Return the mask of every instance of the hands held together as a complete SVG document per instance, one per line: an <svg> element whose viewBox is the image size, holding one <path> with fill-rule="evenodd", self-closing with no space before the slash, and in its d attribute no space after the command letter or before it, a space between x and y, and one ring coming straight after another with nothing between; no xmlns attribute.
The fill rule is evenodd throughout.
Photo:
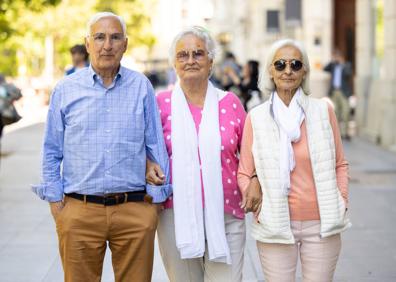
<svg viewBox="0 0 396 282"><path fill-rule="evenodd" d="M153 162L148 159L146 161L146 182L151 185L160 185L164 184L165 180L165 176L161 168L158 164Z"/></svg>
<svg viewBox="0 0 396 282"><path fill-rule="evenodd" d="M242 195L242 199L241 208L244 209L245 213L252 212L253 212L256 218L257 218L259 214L261 209L262 197L262 193L260 184L257 178L257 176L253 176L255 177L252 177L249 185L245 192Z"/></svg>
<svg viewBox="0 0 396 282"><path fill-rule="evenodd" d="M249 212L253 212L257 219L259 212L260 214L262 199L262 193L260 184L256 176L252 177L249 185L246 191L243 193L242 198L241 208L247 213ZM164 184L165 180L165 176L161 169L159 165L147 159L146 164L146 182L151 185L160 185Z"/></svg>

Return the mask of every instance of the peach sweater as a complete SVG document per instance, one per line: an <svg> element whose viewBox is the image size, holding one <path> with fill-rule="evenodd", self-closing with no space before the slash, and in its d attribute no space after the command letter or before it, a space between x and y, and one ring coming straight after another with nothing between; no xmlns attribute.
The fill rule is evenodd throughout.
<svg viewBox="0 0 396 282"><path fill-rule="evenodd" d="M315 186L308 148L306 127L304 119L301 126L301 137L299 141L292 144L296 163L296 167L290 175L291 179L291 189L288 200L291 220L298 220L302 221L309 220L319 220L320 218ZM239 166L238 171L238 183L242 193L245 192L250 182L250 177L255 173L255 166L252 152L253 134L251 119L250 114L246 118L242 140ZM336 174L338 187L344 200L348 205L348 163L345 159L339 130L336 117L333 108L329 105L329 117L333 132L336 151Z"/></svg>

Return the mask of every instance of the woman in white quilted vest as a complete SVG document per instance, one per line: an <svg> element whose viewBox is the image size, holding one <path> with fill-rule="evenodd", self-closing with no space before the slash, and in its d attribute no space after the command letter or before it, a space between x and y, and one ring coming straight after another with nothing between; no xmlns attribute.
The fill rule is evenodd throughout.
<svg viewBox="0 0 396 282"><path fill-rule="evenodd" d="M303 281L332 281L341 247L340 233L350 226L346 213L348 202L348 164L345 159L334 109L324 101L310 97L309 78L310 68L306 52L301 43L287 38L274 43L268 51L268 57L261 76L260 87L264 94L270 94L270 99L250 112L245 122L238 173L238 183L244 196L243 205L246 212L253 211L257 215L252 227L252 235L256 240L262 266L266 281L295 281L297 260L301 261Z"/></svg>

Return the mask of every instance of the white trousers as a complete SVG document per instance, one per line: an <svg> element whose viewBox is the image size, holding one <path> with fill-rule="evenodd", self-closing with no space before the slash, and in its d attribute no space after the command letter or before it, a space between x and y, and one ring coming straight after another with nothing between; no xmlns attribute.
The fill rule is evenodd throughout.
<svg viewBox="0 0 396 282"><path fill-rule="evenodd" d="M291 221L292 232L295 238L296 244L287 244L265 243L257 241L257 245L263 270L265 277L265 281L272 282L291 282L295 281L295 275L298 257L300 257L302 270L303 282L328 282L333 281L333 277L335 270L341 247L341 243L340 234L333 235L325 238L320 237L320 220L314 220L312 221Z"/></svg>
<svg viewBox="0 0 396 282"><path fill-rule="evenodd" d="M246 238L245 220L238 219L225 213L225 226L226 236L230 251L232 261L232 265L209 261L207 245L206 246L205 256L203 258L187 259L181 259L180 254L176 246L175 234L174 217L173 209L166 209L159 215L159 222L157 230L160 251L168 277L171 282L223 282L238 282L242 281L242 273L244 257L244 250Z"/></svg>

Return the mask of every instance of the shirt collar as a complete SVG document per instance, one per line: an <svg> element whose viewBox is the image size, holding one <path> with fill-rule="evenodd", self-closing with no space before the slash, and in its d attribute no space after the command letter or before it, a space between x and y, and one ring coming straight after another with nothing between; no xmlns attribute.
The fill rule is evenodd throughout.
<svg viewBox="0 0 396 282"><path fill-rule="evenodd" d="M99 75L95 72L91 64L90 63L88 70L91 83L92 81L92 85L94 85L96 81L97 83L98 77ZM115 81L117 81L121 79L124 76L125 72L125 68L120 65L120 67L118 73L116 75Z"/></svg>

